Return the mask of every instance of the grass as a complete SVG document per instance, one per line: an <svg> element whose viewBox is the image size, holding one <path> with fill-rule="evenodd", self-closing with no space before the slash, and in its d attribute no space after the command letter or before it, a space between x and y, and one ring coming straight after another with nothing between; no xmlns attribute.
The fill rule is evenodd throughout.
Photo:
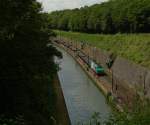
<svg viewBox="0 0 150 125"><path fill-rule="evenodd" d="M56 30L53 31L59 36L63 37L76 41L80 42L82 41L86 42L91 45L102 49L103 50L109 51L114 53L120 56L130 60L134 62L150 69L150 33L148 34L118 34L112 35L96 34L92 34L73 32L68 32Z"/></svg>

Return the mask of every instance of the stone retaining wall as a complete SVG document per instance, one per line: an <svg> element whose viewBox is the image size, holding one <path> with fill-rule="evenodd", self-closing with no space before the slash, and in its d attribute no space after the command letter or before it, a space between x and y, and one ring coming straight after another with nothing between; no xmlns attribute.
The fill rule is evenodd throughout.
<svg viewBox="0 0 150 125"><path fill-rule="evenodd" d="M118 80L119 78L119 81L114 84L121 85L121 84L123 85L127 84L129 88L133 88L136 89L136 92L141 95L145 94L148 98L149 96L146 94L150 93L150 73L147 72L149 71L145 68L133 63L132 62L120 57L117 57L117 58L114 63L112 67L113 74L114 76L114 80Z"/></svg>

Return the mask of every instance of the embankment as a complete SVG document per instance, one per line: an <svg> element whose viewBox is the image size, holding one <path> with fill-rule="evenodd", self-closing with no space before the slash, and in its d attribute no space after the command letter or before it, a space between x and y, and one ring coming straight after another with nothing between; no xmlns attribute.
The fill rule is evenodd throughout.
<svg viewBox="0 0 150 125"><path fill-rule="evenodd" d="M54 88L56 96L56 108L55 119L53 119L54 123L55 121L57 125L68 125L72 124L70 122L69 116L65 102L64 97L60 83L58 76L56 75L53 82L54 84Z"/></svg>
<svg viewBox="0 0 150 125"><path fill-rule="evenodd" d="M111 54L107 52L104 52L98 49L99 48L94 48L90 46L86 45L82 48L82 44L73 42L65 39L61 39L59 38L54 40L56 45L66 50L69 54L73 56L75 60L79 63L86 73L94 80L96 84L103 92L106 95L111 92L113 95L115 99L120 105L124 105L124 104L128 105L132 105L132 102L136 95L137 94L143 97L142 93L144 93L144 97L149 97L149 88L148 90L149 81L148 70L135 64L134 64L127 60L119 57L116 57L111 68L109 70L106 64L107 60L109 60ZM105 69L107 76L105 76L109 79L108 82L105 78L99 77L95 74L91 68L86 64L84 59L80 57L80 55L84 56L87 58L94 59L98 64L102 65Z"/></svg>
<svg viewBox="0 0 150 125"><path fill-rule="evenodd" d="M150 69L150 59L149 55L150 51L150 34L117 34L113 35L97 34L91 34L75 32L67 32L63 31L55 30L55 32L57 35L66 39L73 42L83 42L88 44L91 46L96 47L103 50L108 51L112 53L116 54L121 57L125 58L135 63Z"/></svg>
<svg viewBox="0 0 150 125"><path fill-rule="evenodd" d="M77 61L87 74L87 76L88 74L90 78L95 82L99 89L103 92L106 97L107 93L111 91L111 86L107 84L106 84L98 78L98 76L89 68L87 64L84 63L84 61L77 57L75 53L69 49L68 49L64 46L61 44L54 43L55 45L62 48L68 52L75 60L76 61Z"/></svg>

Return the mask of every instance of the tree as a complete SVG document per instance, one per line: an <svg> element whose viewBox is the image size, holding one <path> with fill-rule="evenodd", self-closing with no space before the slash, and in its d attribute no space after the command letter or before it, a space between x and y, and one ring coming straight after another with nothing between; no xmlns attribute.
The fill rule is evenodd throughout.
<svg viewBox="0 0 150 125"><path fill-rule="evenodd" d="M146 32L146 33L150 32L149 27L150 7L149 0L109 0L109 1L101 3L102 4L96 4L92 6L88 7L83 7L79 9L67 10L59 11L50 13L49 15L51 16L53 21L49 23L54 26L51 28L57 29L77 31L83 32L98 33L109 33L111 34L120 32L123 33L142 33ZM59 23L61 27L58 27L58 21ZM65 23L60 23L60 22L64 22Z"/></svg>
<svg viewBox="0 0 150 125"><path fill-rule="evenodd" d="M0 0L0 12L1 16L0 23L0 69L0 97L1 101L0 106L0 124L6 124L4 119L11 119L11 121L16 120L16 117L23 119L23 124L33 125L50 124L49 117L53 114L54 108L54 95L52 81L55 74L57 70L57 65L53 61L53 55L61 56L59 52L55 48L51 46L46 46L52 33L48 27L48 21L47 14L41 13L41 4L33 0L12 0L14 1L6 0ZM19 120L16 124L20 125Z"/></svg>

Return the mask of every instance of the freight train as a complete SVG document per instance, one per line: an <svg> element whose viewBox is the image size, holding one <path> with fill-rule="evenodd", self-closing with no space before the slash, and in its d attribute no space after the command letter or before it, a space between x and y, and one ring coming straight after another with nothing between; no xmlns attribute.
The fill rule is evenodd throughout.
<svg viewBox="0 0 150 125"><path fill-rule="evenodd" d="M79 52L78 55L92 70L98 75L105 75L105 72L103 67L97 64L91 59L83 53L81 52Z"/></svg>
<svg viewBox="0 0 150 125"><path fill-rule="evenodd" d="M85 63L98 75L105 75L105 72L103 67L97 64L85 54L81 51L78 51L77 54L84 62ZM64 43L63 42L64 45L72 50L74 49L70 48L71 46L72 45L69 46ZM55 40L55 42L60 42L57 40Z"/></svg>
<svg viewBox="0 0 150 125"><path fill-rule="evenodd" d="M105 75L105 72L103 67L97 64L93 61L91 59L90 64L90 66L93 71L98 75Z"/></svg>

